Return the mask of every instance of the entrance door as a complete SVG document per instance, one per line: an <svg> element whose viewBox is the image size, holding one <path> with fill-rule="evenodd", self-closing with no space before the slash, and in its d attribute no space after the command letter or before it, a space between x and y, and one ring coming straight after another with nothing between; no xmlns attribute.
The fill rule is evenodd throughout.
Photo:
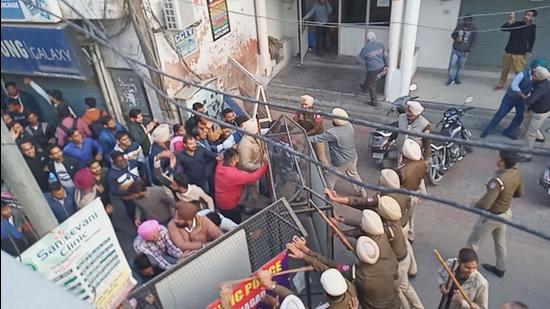
<svg viewBox="0 0 550 309"><path fill-rule="evenodd" d="M314 16L309 17L307 20L303 19L311 9L320 0L303 0L298 1L299 9L299 21L304 25L300 29L299 28L302 46L301 50L307 49L307 52L315 51L317 55L325 56L330 55L338 55L338 35L339 11L339 0L325 0L331 7L332 11L328 19L328 22L321 28L324 32L326 42L326 46L319 51L316 50L318 37L317 32L320 29L313 24L312 23L316 21ZM305 54L305 52L301 52L302 58ZM321 43L318 47L322 47Z"/></svg>

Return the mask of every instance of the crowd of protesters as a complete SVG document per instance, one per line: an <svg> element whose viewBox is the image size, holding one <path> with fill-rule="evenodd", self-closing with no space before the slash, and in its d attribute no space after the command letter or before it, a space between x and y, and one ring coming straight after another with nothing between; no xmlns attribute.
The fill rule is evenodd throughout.
<svg viewBox="0 0 550 309"><path fill-rule="evenodd" d="M85 98L86 111L81 115L76 115L71 107L63 101L63 94L60 90L45 91L31 79L25 79L40 95L47 96L48 102L55 107L55 121L49 122L42 120L43 113L32 94L20 90L14 82L6 82L7 93L2 110L3 118L57 220L61 223L99 197L108 215L112 215L115 207L123 207L138 234L133 244L137 256L133 262L142 280L146 281L237 226L242 221L242 210L251 215L259 195L259 182L267 170L267 156L264 144L253 136L244 136L236 130L215 126L203 116L193 116L184 123L171 125L153 120L146 123L140 109L129 110L125 125L118 122L106 111L98 107L95 98ZM17 220L2 221L2 249L17 256L36 240L22 225L18 212L3 198L2 209L10 217L17 216ZM221 116L226 123L237 126L252 134L258 134L258 122L245 116L238 116L231 108L225 108ZM193 110L204 112L202 103L194 103Z"/></svg>

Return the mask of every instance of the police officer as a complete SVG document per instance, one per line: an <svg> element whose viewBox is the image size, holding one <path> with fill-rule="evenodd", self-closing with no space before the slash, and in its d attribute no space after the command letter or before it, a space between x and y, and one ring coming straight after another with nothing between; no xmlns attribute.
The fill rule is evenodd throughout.
<svg viewBox="0 0 550 309"><path fill-rule="evenodd" d="M323 124L323 120L321 115L310 112L299 112L294 115L293 120L295 121L306 130L308 136L311 136L323 133L325 130ZM316 142L311 144L312 145L316 155L317 159L324 164L328 165L329 163L325 153L325 146L324 142ZM313 109L314 98L308 95L304 95L300 97L299 103L303 109Z"/></svg>
<svg viewBox="0 0 550 309"><path fill-rule="evenodd" d="M400 115L398 121L399 129L417 133L424 133L429 134L431 131L431 124L422 114L424 108L418 101L408 101L406 105L406 113ZM399 134L397 142L398 149L402 149L403 144L405 139L412 139L420 145L423 151L423 158L428 159L431 152L431 139L421 137Z"/></svg>
<svg viewBox="0 0 550 309"><path fill-rule="evenodd" d="M522 197L522 177L518 168L517 164L519 157L517 153L504 151L500 151L497 162L498 170L495 176L489 179L487 186L487 192L473 207L485 210L504 219L509 220L512 218L512 212L510 206L512 198ZM480 217L467 241L469 246L477 252L481 243L488 234L492 234L494 239L496 259L496 266L488 264L481 265L486 269L499 277L504 277L507 251L506 246L506 224L504 223Z"/></svg>

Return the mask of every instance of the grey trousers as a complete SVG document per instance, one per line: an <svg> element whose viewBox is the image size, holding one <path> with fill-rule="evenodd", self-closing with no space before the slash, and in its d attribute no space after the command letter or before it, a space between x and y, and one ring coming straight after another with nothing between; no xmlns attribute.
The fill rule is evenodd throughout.
<svg viewBox="0 0 550 309"><path fill-rule="evenodd" d="M507 255L506 240L506 231L507 225L503 223L492 220L482 217L480 217L467 241L468 245L477 252L481 244L489 233L492 234L494 243L496 259L496 268L502 271L506 271L506 259ZM498 215L501 217L508 220L512 219L512 212L509 208L505 213Z"/></svg>
<svg viewBox="0 0 550 309"><path fill-rule="evenodd" d="M545 138L540 131L544 121L550 116L550 112L544 113L535 113L531 111L527 113L528 115L524 121L529 121L528 124L524 144L531 149L533 149L535 141L537 137ZM532 154L523 154L524 157L531 158Z"/></svg>
<svg viewBox="0 0 550 309"><path fill-rule="evenodd" d="M358 159L357 157L351 160L345 164L341 166L335 168L340 172L350 177L355 179L360 182L362 182L361 178L357 170L357 163ZM333 173L329 173L326 177L327 183L330 189L333 189L337 179L340 177ZM352 186L357 195L361 196L366 197L367 195L365 188L354 184Z"/></svg>
<svg viewBox="0 0 550 309"><path fill-rule="evenodd" d="M369 93L371 102L371 104L376 105L378 104L377 99L377 91L376 91L378 79L377 81L377 73L378 75L381 71L382 73L383 68L380 69L371 71L367 71L364 83L363 82L363 87L367 89Z"/></svg>

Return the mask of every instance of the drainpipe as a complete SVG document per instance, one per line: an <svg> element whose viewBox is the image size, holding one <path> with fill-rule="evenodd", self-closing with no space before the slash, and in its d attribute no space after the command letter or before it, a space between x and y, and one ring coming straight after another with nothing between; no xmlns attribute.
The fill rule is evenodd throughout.
<svg viewBox="0 0 550 309"><path fill-rule="evenodd" d="M262 73L267 77L271 76L271 60L269 50L269 46L267 26L266 11L266 0L255 0L255 10L257 30L257 36L259 48L260 58L260 68Z"/></svg>
<svg viewBox="0 0 550 309"><path fill-rule="evenodd" d="M421 0L407 0L405 16L401 58L400 64L401 74L401 91L400 95L407 95L409 91L409 88L412 77L417 33L419 16L421 4Z"/></svg>
<svg viewBox="0 0 550 309"><path fill-rule="evenodd" d="M393 80L399 77L399 75L394 76L397 68L399 53L403 13L404 1L406 0L392 0L388 44L388 70L385 87L385 96L392 101L398 96L398 91L400 91L401 79Z"/></svg>

